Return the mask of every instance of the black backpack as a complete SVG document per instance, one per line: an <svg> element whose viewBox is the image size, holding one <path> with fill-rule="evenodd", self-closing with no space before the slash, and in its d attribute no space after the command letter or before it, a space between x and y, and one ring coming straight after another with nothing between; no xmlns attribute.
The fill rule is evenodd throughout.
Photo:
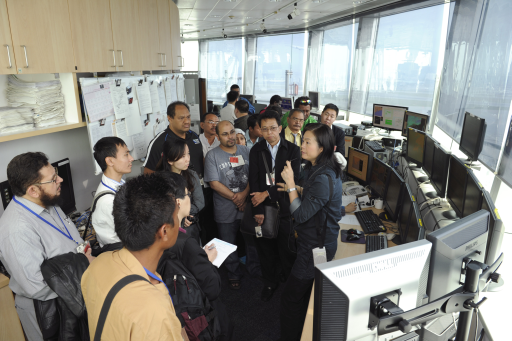
<svg viewBox="0 0 512 341"><path fill-rule="evenodd" d="M220 325L216 316L216 312L212 307L208 299L201 289L197 281L181 261L186 240L190 237L183 233L179 233L175 246L165 251L159 262L157 270L170 291L177 317L185 329L190 340L212 341L217 339L220 334Z"/></svg>

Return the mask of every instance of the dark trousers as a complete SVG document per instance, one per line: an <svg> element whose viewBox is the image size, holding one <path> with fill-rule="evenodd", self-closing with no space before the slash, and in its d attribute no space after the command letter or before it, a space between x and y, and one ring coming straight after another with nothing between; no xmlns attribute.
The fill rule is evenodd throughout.
<svg viewBox="0 0 512 341"><path fill-rule="evenodd" d="M236 240L237 234L240 229L240 219L230 223L217 223L219 231L219 239L232 244L236 246ZM237 251L233 251L226 259L223 264L226 268L228 272L228 278L231 280L240 280L243 274L239 264L239 259Z"/></svg>
<svg viewBox="0 0 512 341"><path fill-rule="evenodd" d="M213 218L214 216L213 191L210 187L206 188L203 188L203 192L205 203L204 207L198 214L199 219L201 227L201 239L202 245L206 245L208 243L213 239L219 237L218 230L216 223Z"/></svg>
<svg viewBox="0 0 512 341"><path fill-rule="evenodd" d="M291 217L280 217L280 223L277 239L257 238L255 240L260 262L263 281L265 287L276 288L279 281L278 277L279 273L279 264L280 264L282 272L286 279L290 275L296 256L295 236L291 224Z"/></svg>

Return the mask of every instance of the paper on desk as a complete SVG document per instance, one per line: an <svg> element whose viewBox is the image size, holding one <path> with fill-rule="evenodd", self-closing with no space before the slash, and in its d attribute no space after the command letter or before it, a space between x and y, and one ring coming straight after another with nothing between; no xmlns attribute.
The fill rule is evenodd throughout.
<svg viewBox="0 0 512 341"><path fill-rule="evenodd" d="M128 106L128 97L126 91L126 84L121 83L121 86L113 86L111 89L111 93L113 104L116 119L120 119L128 117L130 113Z"/></svg>
<svg viewBox="0 0 512 341"><path fill-rule="evenodd" d="M135 86L137 94L137 99L139 104L140 112L141 115L148 114L152 113L151 95L150 94L149 83L145 82L144 82L140 85Z"/></svg>
<svg viewBox="0 0 512 341"><path fill-rule="evenodd" d="M350 214L346 214L348 215L343 216L341 220L338 223L350 225L355 225L360 226L360 224L355 215Z"/></svg>
<svg viewBox="0 0 512 341"><path fill-rule="evenodd" d="M342 198L342 206L346 207L347 205L351 203L355 203L356 201L356 196L352 195L343 195ZM357 212L360 211L359 205L356 205L356 210L353 212Z"/></svg>
<svg viewBox="0 0 512 341"><path fill-rule="evenodd" d="M215 246L217 250L217 256L215 260L211 263L219 268L228 256L232 253L237 250L237 246L226 242L216 238L215 238L209 242L206 246L206 248L213 243Z"/></svg>

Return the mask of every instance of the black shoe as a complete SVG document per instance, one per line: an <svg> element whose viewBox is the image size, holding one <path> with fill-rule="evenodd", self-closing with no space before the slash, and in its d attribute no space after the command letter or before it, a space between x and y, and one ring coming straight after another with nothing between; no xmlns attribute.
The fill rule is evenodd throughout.
<svg viewBox="0 0 512 341"><path fill-rule="evenodd" d="M261 296L261 300L265 302L269 301L272 297L276 289L275 287L274 289L270 287L265 287L262 292Z"/></svg>

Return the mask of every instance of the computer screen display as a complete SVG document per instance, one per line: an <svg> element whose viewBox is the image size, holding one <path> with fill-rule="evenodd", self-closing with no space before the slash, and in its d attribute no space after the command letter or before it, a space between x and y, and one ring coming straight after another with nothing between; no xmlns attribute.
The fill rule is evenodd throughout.
<svg viewBox="0 0 512 341"><path fill-rule="evenodd" d="M472 170L468 170L468 174L467 183L465 194L464 207L462 217L465 217L478 211L481 209L482 198L483 192L482 194L482 189L478 180L473 173Z"/></svg>
<svg viewBox="0 0 512 341"><path fill-rule="evenodd" d="M397 174L396 170L392 169L384 201L385 207L391 221L396 221L398 215L402 197L402 191L404 180Z"/></svg>
<svg viewBox="0 0 512 341"><path fill-rule="evenodd" d="M309 91L309 96L308 96L311 101L311 108L315 108L318 109L320 104L320 96L319 92Z"/></svg>
<svg viewBox="0 0 512 341"><path fill-rule="evenodd" d="M445 198L447 179L448 175L448 171L450 160L451 155L440 146L436 144L434 155L434 165L431 176L431 183L436 191L438 196L442 198Z"/></svg>
<svg viewBox="0 0 512 341"><path fill-rule="evenodd" d="M413 128L422 131L427 131L427 127L429 116L427 115L406 111L404 121L402 132L402 136L406 137L408 128Z"/></svg>
<svg viewBox="0 0 512 341"><path fill-rule="evenodd" d="M406 159L411 162L415 163L418 167L422 167L423 165L425 146L425 133L412 128L409 128L408 132L407 147Z"/></svg>
<svg viewBox="0 0 512 341"><path fill-rule="evenodd" d="M413 200L413 195L408 184L405 184L404 196L401 207L398 222L397 220L397 225L401 242L404 243L406 239L407 235L407 229L412 208Z"/></svg>
<svg viewBox="0 0 512 341"><path fill-rule="evenodd" d="M391 171L391 167L390 167L382 161L375 157L373 160L371 176L370 177L370 186L373 191L378 194L379 198L384 198L386 191L386 187L389 175Z"/></svg>
<svg viewBox="0 0 512 341"><path fill-rule="evenodd" d="M467 112L466 111L464 120L459 148L470 160L477 160L480 153L484 136L485 126L485 119L480 118Z"/></svg>
<svg viewBox="0 0 512 341"><path fill-rule="evenodd" d="M373 109L373 126L377 127L397 131L402 131L405 114L405 112L409 107L401 107L384 105L378 104L374 104Z"/></svg>
<svg viewBox="0 0 512 341"><path fill-rule="evenodd" d="M349 148L348 159L347 172L350 176L354 177L363 182L366 182L368 177L368 173L369 158L370 158L369 154L355 149L351 147Z"/></svg>
<svg viewBox="0 0 512 341"><path fill-rule="evenodd" d="M60 207L65 214L68 215L76 210L76 206L70 166L70 162L68 158L55 162L50 165L57 168L58 174L63 180L61 184L61 203Z"/></svg>
<svg viewBox="0 0 512 341"><path fill-rule="evenodd" d="M423 160L423 165L422 167L424 171L429 178L432 176L432 173L434 165L434 158L435 146L437 142L433 139L431 135L427 134L426 135L425 144L425 148Z"/></svg>
<svg viewBox="0 0 512 341"><path fill-rule="evenodd" d="M242 94L239 96L242 97L246 99L252 104L254 104L254 95L250 95Z"/></svg>
<svg viewBox="0 0 512 341"><path fill-rule="evenodd" d="M462 217L462 214L464 206L464 201L466 187L467 183L468 171L467 167L456 157L452 155L450 162L447 189L447 193L446 197L452 207L452 209L456 212L458 217Z"/></svg>
<svg viewBox="0 0 512 341"><path fill-rule="evenodd" d="M292 99L290 98L282 98L282 102L281 107L283 111L283 112L291 110L293 107Z"/></svg>

